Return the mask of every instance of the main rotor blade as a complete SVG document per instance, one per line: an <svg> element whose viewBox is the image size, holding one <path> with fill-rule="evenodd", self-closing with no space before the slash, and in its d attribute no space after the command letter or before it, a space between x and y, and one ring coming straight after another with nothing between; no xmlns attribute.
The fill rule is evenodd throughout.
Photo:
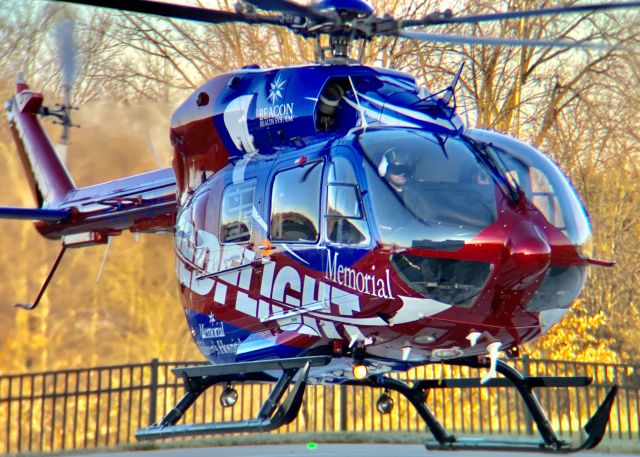
<svg viewBox="0 0 640 457"><path fill-rule="evenodd" d="M409 31L402 31L397 34L403 38L415 39L428 42L450 43L486 45L511 46L555 47L588 49L603 50L607 50L614 47L606 43L593 43L563 40L559 41L532 40L520 39L509 39L493 37L483 37L443 34L438 34Z"/></svg>
<svg viewBox="0 0 640 457"><path fill-rule="evenodd" d="M431 15L422 19L402 21L401 27L405 27L439 25L447 24L476 23L521 18L542 16L558 14L567 14L583 12L591 12L640 7L640 1L628 1L630 2L610 3L599 3L538 9L487 14L455 17L446 17L449 15Z"/></svg>
<svg viewBox="0 0 640 457"><path fill-rule="evenodd" d="M245 2L265 11L275 11L309 18L319 22L325 21L329 18L327 16L317 12L313 8L286 0L245 0Z"/></svg>
<svg viewBox="0 0 640 457"><path fill-rule="evenodd" d="M164 3L148 0L129 0L125 1L117 0L52 0L54 1L77 4L121 10L130 12L148 14L171 18L183 19L213 24L229 22L244 22L251 23L260 22L278 25L281 25L279 19L274 17L250 16L240 13L180 5L168 3Z"/></svg>

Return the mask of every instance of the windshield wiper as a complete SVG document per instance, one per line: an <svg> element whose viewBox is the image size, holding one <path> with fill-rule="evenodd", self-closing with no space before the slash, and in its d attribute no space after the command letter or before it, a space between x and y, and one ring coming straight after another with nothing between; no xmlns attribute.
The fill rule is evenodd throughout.
<svg viewBox="0 0 640 457"><path fill-rule="evenodd" d="M508 194L514 203L518 203L520 199L519 187L517 183L507 177L506 167L500 158L495 154L491 145L487 143L478 141L466 136L462 136L471 146L472 151L476 154L480 161L491 173L497 180L498 184L502 187L506 194Z"/></svg>

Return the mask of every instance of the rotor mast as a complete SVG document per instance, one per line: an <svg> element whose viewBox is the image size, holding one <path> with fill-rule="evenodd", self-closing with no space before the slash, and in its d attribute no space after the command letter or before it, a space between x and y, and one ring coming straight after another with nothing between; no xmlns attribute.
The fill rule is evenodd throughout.
<svg viewBox="0 0 640 457"><path fill-rule="evenodd" d="M373 10L365 3L347 8L336 8L325 1L317 4L318 8L327 8L317 10L321 13L326 15L326 20L317 24L307 24L306 30L298 32L304 36L316 38L316 59L317 63L345 64L361 62L364 52L364 43L370 40L368 33L359 26L369 17L373 14ZM351 57L352 43L357 39L363 39L363 44L357 60Z"/></svg>
<svg viewBox="0 0 640 457"><path fill-rule="evenodd" d="M353 42L356 37L354 33L350 32L351 33L333 34L328 35L328 46L323 46L322 42L324 37L321 34L316 37L316 63L339 64L345 64L361 62L364 52L364 44L358 57L355 61L351 56L351 51Z"/></svg>

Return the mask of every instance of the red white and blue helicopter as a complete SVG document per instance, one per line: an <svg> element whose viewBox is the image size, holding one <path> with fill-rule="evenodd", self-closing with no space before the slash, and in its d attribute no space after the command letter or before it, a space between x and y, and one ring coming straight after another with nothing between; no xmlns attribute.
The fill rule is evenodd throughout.
<svg viewBox="0 0 640 457"><path fill-rule="evenodd" d="M284 68L249 67L219 75L195 91L173 114L170 137L175 153L172 167L78 189L38 121L41 116L55 116L66 130L71 124L69 102L57 108L43 107L43 97L19 80L15 95L6 104L8 120L38 208L0 208L0 217L33 219L44 237L62 241L61 251L35 302L25 308L36 308L66 249L102 244L122 232L169 232L175 235L176 272L184 310L194 341L212 365L175 370L186 379L186 395L160 423L138 431L137 438L148 439L214 433L272 430L296 418L307 384L327 383L365 385L385 389L377 408L384 414L394 406L388 390L400 391L416 409L436 439L427 446L533 449L564 452L597 446L605 431L617 389L614 385L586 427L586 440L576 448L557 436L531 389L538 387L587 385L589 378L526 377L498 358L501 351L514 358L522 344L536 339L561 319L584 286L587 266L610 264L589 258L586 248L591 236L588 215L567 178L545 154L515 139L490 131L466 128L456 113L454 90L460 71L447 89L436 95L417 85L412 75L363 65L351 58L352 44L384 35L416 40L514 46L595 47L599 44L562 41L517 40L424 33L407 29L445 24L460 24L640 6L640 2L585 5L460 17L448 11L408 20L379 15L363 0L321 0L307 7L287 0L244 0L231 12L138 0L74 0L75 3L210 23L234 22L285 27L302 36L318 39L317 63ZM424 402L432 388L506 385L516 387L541 434L540 441L514 442L458 439L447 432ZM273 391L255 419L222 423L178 424L184 413L207 388L221 383L227 386L220 401L232 406L238 397L233 382L274 382ZM483 379L398 381L386 374L434 362L489 369ZM328 47L319 43L328 36Z"/></svg>

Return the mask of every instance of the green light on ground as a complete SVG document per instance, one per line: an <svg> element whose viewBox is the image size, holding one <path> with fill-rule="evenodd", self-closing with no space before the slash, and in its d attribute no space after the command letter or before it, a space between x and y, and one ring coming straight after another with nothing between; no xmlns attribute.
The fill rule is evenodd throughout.
<svg viewBox="0 0 640 457"><path fill-rule="evenodd" d="M315 449L319 446L315 443L312 442L307 444L307 448L311 450Z"/></svg>

